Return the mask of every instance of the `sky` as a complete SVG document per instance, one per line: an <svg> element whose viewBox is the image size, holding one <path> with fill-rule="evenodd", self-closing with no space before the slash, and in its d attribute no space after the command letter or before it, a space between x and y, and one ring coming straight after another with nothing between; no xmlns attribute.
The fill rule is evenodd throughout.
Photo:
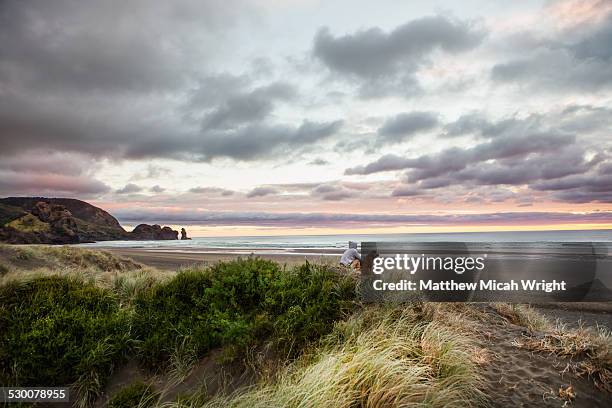
<svg viewBox="0 0 612 408"><path fill-rule="evenodd" d="M77 197L107 210L128 228L142 222L188 227L192 235L245 235L569 229L612 228L612 0L504 1L479 0L445 1L188 0L164 1L3 0L0 4L0 196Z"/></svg>

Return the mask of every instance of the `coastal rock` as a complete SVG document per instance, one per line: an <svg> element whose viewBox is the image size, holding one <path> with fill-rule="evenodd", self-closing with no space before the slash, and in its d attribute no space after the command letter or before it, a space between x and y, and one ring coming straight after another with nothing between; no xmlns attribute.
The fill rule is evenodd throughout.
<svg viewBox="0 0 612 408"><path fill-rule="evenodd" d="M181 228L181 238L179 239L184 240L189 240L192 239L188 237L186 232L185 228Z"/></svg>
<svg viewBox="0 0 612 408"><path fill-rule="evenodd" d="M91 228L87 221L76 219L71 211L64 205L52 199L38 198L10 198L0 200L0 216L4 222L0 227L0 240L12 243L38 243L69 244L90 241ZM85 206L90 206L86 203L78 202Z"/></svg>
<svg viewBox="0 0 612 408"><path fill-rule="evenodd" d="M49 204L45 202L40 201L36 203L36 204L33 209L32 207L31 213L37 217L42 221L44 222L48 222L50 217L51 217L51 208Z"/></svg>
<svg viewBox="0 0 612 408"><path fill-rule="evenodd" d="M173 230L169 227L166 226L162 227L157 224L152 225L146 224L138 224L130 234L130 239L145 240L178 240L178 231Z"/></svg>
<svg viewBox="0 0 612 408"><path fill-rule="evenodd" d="M102 209L80 200L64 198L27 197L10 197L0 199L0 241L15 244L66 244L113 240L177 240L179 232L167 227L143 224L136 227L133 232L128 232L123 229L117 219Z"/></svg>

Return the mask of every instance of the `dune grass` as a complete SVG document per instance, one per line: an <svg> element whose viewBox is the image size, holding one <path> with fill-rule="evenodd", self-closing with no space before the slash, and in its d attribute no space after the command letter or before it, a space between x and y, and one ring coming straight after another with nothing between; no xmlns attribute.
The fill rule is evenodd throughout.
<svg viewBox="0 0 612 408"><path fill-rule="evenodd" d="M427 321L413 309L407 306L385 307L369 306L346 320L336 323L333 332L322 340L319 346L286 367L276 376L267 382L245 392L227 396L219 396L203 403L201 398L163 405L169 407L322 407L403 407L414 406L455 407L476 406L483 405L484 397L479 390L481 381L470 355L469 340L435 321Z"/></svg>
<svg viewBox="0 0 612 408"><path fill-rule="evenodd" d="M28 270L39 267L51 269L78 268L91 268L101 271L124 271L140 269L144 266L129 259L118 257L106 251L94 250L69 246L25 245L12 245L0 244L0 254L3 262L7 264L13 269L22 270Z"/></svg>
<svg viewBox="0 0 612 408"><path fill-rule="evenodd" d="M138 293L157 283L162 282L175 275L175 272L165 271L145 266L129 259L116 256L106 251L93 250L71 246L22 245L18 246L0 245L0 286L13 282L23 282L45 277L58 276L78 280L105 289L109 289L118 296L119 300L127 304L131 304Z"/></svg>
<svg viewBox="0 0 612 408"><path fill-rule="evenodd" d="M516 339L515 343L518 347L527 349L531 351L556 355L570 358L571 363L565 368L577 374L591 379L599 389L612 393L612 334L608 329L601 327L594 328L581 326L577 328L572 328L558 322L550 331L534 336Z"/></svg>
<svg viewBox="0 0 612 408"><path fill-rule="evenodd" d="M107 405L107 408L146 408L153 407L158 399L158 395L150 384L139 381L137 381L125 387L110 399Z"/></svg>
<svg viewBox="0 0 612 408"><path fill-rule="evenodd" d="M504 317L512 323L525 327L529 330L529 335L514 340L514 344L518 347L541 353L550 354L570 358L570 362L566 368L581 376L587 377L593 381L597 388L612 393L612 333L608 329L601 327L586 327L582 325L576 328L558 322L553 322L545 317L528 305L515 305L503 303L496 303L492 306Z"/></svg>
<svg viewBox="0 0 612 408"><path fill-rule="evenodd" d="M544 316L528 305L522 304L494 303L491 306L502 316L514 324L525 327L531 331L535 331L552 330L554 326L553 322L552 322Z"/></svg>

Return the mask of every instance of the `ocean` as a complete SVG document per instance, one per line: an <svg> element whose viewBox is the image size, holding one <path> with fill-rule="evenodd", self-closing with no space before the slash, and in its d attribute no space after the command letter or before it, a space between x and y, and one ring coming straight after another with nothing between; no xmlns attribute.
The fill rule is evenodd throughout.
<svg viewBox="0 0 612 408"><path fill-rule="evenodd" d="M168 250L187 251L194 251L210 249L244 250L249 249L275 249L286 250L299 249L326 250L340 250L348 247L348 241L365 242L470 242L493 243L541 243L539 244L570 242L612 242L612 230L574 230L572 231L529 231L446 233L388 234L357 234L323 235L260 236L214 237L195 237L190 240L180 241L107 241L79 245L89 247L148 248L163 248Z"/></svg>

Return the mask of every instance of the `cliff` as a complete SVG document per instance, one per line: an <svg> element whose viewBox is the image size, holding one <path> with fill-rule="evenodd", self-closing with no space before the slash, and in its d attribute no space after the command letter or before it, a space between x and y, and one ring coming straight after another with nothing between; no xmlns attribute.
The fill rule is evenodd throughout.
<svg viewBox="0 0 612 408"><path fill-rule="evenodd" d="M10 197L0 199L0 241L17 244L35 244L39 243L56 244L62 244L114 240L171 240L178 239L178 232L168 227L153 225L142 224L135 228L133 232L127 232L111 214L82 200L63 198L28 197Z"/></svg>
<svg viewBox="0 0 612 408"><path fill-rule="evenodd" d="M174 230L167 226L163 227L156 224L152 225L144 224L138 224L131 233L132 239L145 240L178 240L178 231Z"/></svg>

